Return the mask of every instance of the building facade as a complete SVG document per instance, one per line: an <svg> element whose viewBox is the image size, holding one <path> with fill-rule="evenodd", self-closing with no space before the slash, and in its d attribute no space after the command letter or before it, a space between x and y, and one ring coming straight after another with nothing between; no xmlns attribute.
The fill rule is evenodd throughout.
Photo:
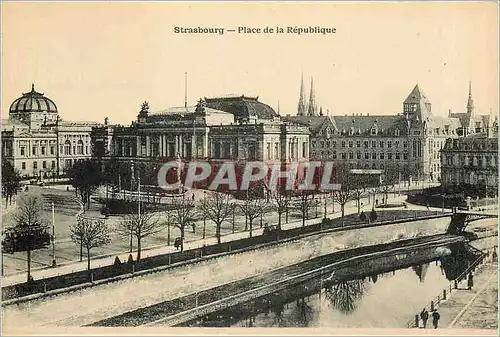
<svg viewBox="0 0 500 337"><path fill-rule="evenodd" d="M59 112L55 103L42 93L36 92L33 84L32 90L13 101L9 109L9 118L2 121L2 160L9 160L24 178L36 177L41 178L53 178L65 173L77 160L83 160L92 156L90 135L93 127L98 125L97 123L64 121L59 116Z"/></svg>
<svg viewBox="0 0 500 337"><path fill-rule="evenodd" d="M346 164L352 169L379 169L388 172L396 173L399 179L440 181L441 177L441 150L449 138L454 139L474 132L478 132L490 125L492 119L488 116L476 116L473 106L472 96L470 92L466 113L450 113L446 118L433 114L431 102L417 83L403 103L402 112L395 115L387 115L355 114L340 116L306 115L288 116L287 119L308 126L311 133L310 137L311 141L310 158L333 161L339 164ZM481 121L477 129L472 130L469 121ZM305 100L303 96L303 85L302 83L299 104Z"/></svg>
<svg viewBox="0 0 500 337"><path fill-rule="evenodd" d="M135 122L128 126L115 126L112 130L108 159L113 159L122 163L133 163L135 172L141 172L141 179L145 179L153 186L155 177L154 173L163 163L174 158L182 158L186 160L208 160L213 162L230 160L243 162L249 160L275 162L294 162L307 161L309 157L309 131L307 127L293 122L282 122L279 115L268 105L259 101L257 97L242 96L222 97L200 99L195 106L174 107L158 112L150 112L148 104L144 102ZM111 132L102 128L95 128L93 138L103 138L103 134L110 136Z"/></svg>
<svg viewBox="0 0 500 337"><path fill-rule="evenodd" d="M442 151L442 183L445 188L451 190L473 190L482 195L496 196L498 189L498 123L495 123L490 133L475 134L465 137L457 139L448 139Z"/></svg>

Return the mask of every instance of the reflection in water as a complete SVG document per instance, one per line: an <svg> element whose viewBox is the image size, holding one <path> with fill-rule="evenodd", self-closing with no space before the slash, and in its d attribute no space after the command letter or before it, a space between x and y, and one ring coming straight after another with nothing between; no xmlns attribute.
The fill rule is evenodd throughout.
<svg viewBox="0 0 500 337"><path fill-rule="evenodd" d="M462 273L477 256L463 244L450 246L439 255L429 260L422 259L415 265L404 265L386 268L365 274L355 274L361 271L355 268L351 278L311 279L282 290L264 296L208 315L202 319L184 323L182 326L292 327L376 327L381 328L388 327L401 328L412 316L444 289L449 287L449 281Z"/></svg>
<svg viewBox="0 0 500 337"><path fill-rule="evenodd" d="M333 307L334 308L345 314L349 314L353 312L357 307L359 300L363 295L365 288L364 279L357 279L359 280L343 281L339 282L329 286L325 290L325 294L327 298Z"/></svg>
<svg viewBox="0 0 500 337"><path fill-rule="evenodd" d="M416 265L411 268L414 270L418 277L421 283L422 283L425 281L425 277L427 273L427 270L429 266L429 263L425 263L425 264Z"/></svg>

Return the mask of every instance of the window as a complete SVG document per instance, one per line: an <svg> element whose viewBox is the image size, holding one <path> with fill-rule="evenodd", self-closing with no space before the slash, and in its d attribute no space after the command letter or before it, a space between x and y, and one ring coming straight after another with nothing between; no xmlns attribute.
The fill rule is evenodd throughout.
<svg viewBox="0 0 500 337"><path fill-rule="evenodd" d="M349 130L349 134L351 137L354 133L354 130L352 126Z"/></svg>
<svg viewBox="0 0 500 337"><path fill-rule="evenodd" d="M416 130L415 130L413 134L416 135L420 135L420 131Z"/></svg>
<svg viewBox="0 0 500 337"><path fill-rule="evenodd" d="M51 168L54 169L56 165L56 163L57 162L53 161L51 163Z"/></svg>
<svg viewBox="0 0 500 337"><path fill-rule="evenodd" d="M274 148L274 157L275 159L279 159L279 144L280 143L276 142ZM303 143L305 144L306 147L307 145L307 143ZM234 147L237 148L237 147L238 146Z"/></svg>
<svg viewBox="0 0 500 337"><path fill-rule="evenodd" d="M22 170L25 170L26 168L26 163L24 162L22 162L21 165Z"/></svg>
<svg viewBox="0 0 500 337"><path fill-rule="evenodd" d="M379 147L382 148L384 148L384 141L380 141L379 143Z"/></svg>
<svg viewBox="0 0 500 337"><path fill-rule="evenodd" d="M361 141L358 140L356 143L356 147L359 148L361 147Z"/></svg>
<svg viewBox="0 0 500 337"><path fill-rule="evenodd" d="M392 141L390 140L387 141L387 146L388 148L392 148Z"/></svg>
<svg viewBox="0 0 500 337"><path fill-rule="evenodd" d="M45 169L47 168L46 161L43 161L42 164L42 168Z"/></svg>
<svg viewBox="0 0 500 337"><path fill-rule="evenodd" d="M377 155L376 152L373 152L372 155L372 159L375 160L377 159Z"/></svg>
<svg viewBox="0 0 500 337"><path fill-rule="evenodd" d="M364 142L364 148L368 148L369 147L369 143L366 139Z"/></svg>
<svg viewBox="0 0 500 337"><path fill-rule="evenodd" d="M353 152L349 152L349 158L350 160L354 159L354 153Z"/></svg>
<svg viewBox="0 0 500 337"><path fill-rule="evenodd" d="M68 139L64 144L64 155L71 155L71 143Z"/></svg>
<svg viewBox="0 0 500 337"><path fill-rule="evenodd" d="M400 153L398 152L396 153L395 154L395 158L396 160L400 160Z"/></svg>
<svg viewBox="0 0 500 337"><path fill-rule="evenodd" d="M333 159L337 159L337 155L336 151L333 151L332 156Z"/></svg>
<svg viewBox="0 0 500 337"><path fill-rule="evenodd" d="M20 149L20 154L21 156L25 156L25 148L23 145Z"/></svg>
<svg viewBox="0 0 500 337"><path fill-rule="evenodd" d="M349 141L348 146L349 144L349 148L352 148L353 146L353 141Z"/></svg>
<svg viewBox="0 0 500 337"><path fill-rule="evenodd" d="M54 146L50 146L50 155L54 155L55 153L55 147Z"/></svg>
<svg viewBox="0 0 500 337"><path fill-rule="evenodd" d="M346 146L345 141L342 141L341 143L341 147L344 148L345 148L345 144Z"/></svg>
<svg viewBox="0 0 500 337"><path fill-rule="evenodd" d="M380 159L382 160L386 159L385 158L384 159L385 155L382 151L379 155Z"/></svg>
<svg viewBox="0 0 500 337"><path fill-rule="evenodd" d="M373 127L371 130L371 135L377 135L377 128Z"/></svg>
<svg viewBox="0 0 500 337"><path fill-rule="evenodd" d="M401 130L397 129L395 131L395 136L400 136L400 131Z"/></svg>
<svg viewBox="0 0 500 337"><path fill-rule="evenodd" d="M88 150L88 146L85 146L85 154L88 155L89 154Z"/></svg>
<svg viewBox="0 0 500 337"><path fill-rule="evenodd" d="M399 148L399 140L396 140L394 146L395 144L395 148Z"/></svg>
<svg viewBox="0 0 500 337"><path fill-rule="evenodd" d="M329 148L331 144L330 141L326 141L326 147Z"/></svg>
<svg viewBox="0 0 500 337"><path fill-rule="evenodd" d="M312 147L315 148L316 146L316 141L312 141Z"/></svg>
<svg viewBox="0 0 500 337"><path fill-rule="evenodd" d="M37 149L34 145L32 148L32 155L35 156L37 155Z"/></svg>
<svg viewBox="0 0 500 337"><path fill-rule="evenodd" d="M371 143L371 147L374 148L376 148L376 141L372 141Z"/></svg>
<svg viewBox="0 0 500 337"><path fill-rule="evenodd" d="M37 169L37 165L38 167L37 162L38 161L34 161L33 164L33 169Z"/></svg>
<svg viewBox="0 0 500 337"><path fill-rule="evenodd" d="M361 157L361 152L357 152L356 154L356 158L359 160L360 160L362 156Z"/></svg>
<svg viewBox="0 0 500 337"><path fill-rule="evenodd" d="M405 150L408 146L408 142L406 140L404 141L403 142L403 148L405 148Z"/></svg>
<svg viewBox="0 0 500 337"><path fill-rule="evenodd" d="M369 153L367 152L365 152L364 157L367 161L370 157L369 158Z"/></svg>
<svg viewBox="0 0 500 337"><path fill-rule="evenodd" d="M332 141L332 147L336 147L336 141L334 141L336 140Z"/></svg>
<svg viewBox="0 0 500 337"><path fill-rule="evenodd" d="M324 141L320 141L320 147L323 148L325 144Z"/></svg>
<svg viewBox="0 0 500 337"><path fill-rule="evenodd" d="M345 160L346 158L346 153L342 152L341 155L341 159Z"/></svg>
<svg viewBox="0 0 500 337"><path fill-rule="evenodd" d="M404 160L408 160L408 153L404 152L406 153L403 153L403 158Z"/></svg>
<svg viewBox="0 0 500 337"><path fill-rule="evenodd" d="M307 142L302 142L302 157L304 157L304 159L307 155L307 146L308 148ZM277 159L277 150L278 146L275 146L275 152L276 150L275 156ZM277 142L276 145L278 144Z"/></svg>
<svg viewBox="0 0 500 337"><path fill-rule="evenodd" d="M271 158L271 143L269 142L267 142L267 159L270 160Z"/></svg>
<svg viewBox="0 0 500 337"><path fill-rule="evenodd" d="M387 153L387 158L388 160L392 160L392 153Z"/></svg>
<svg viewBox="0 0 500 337"><path fill-rule="evenodd" d="M45 155L46 150L45 152L45 146L42 146L41 149L41 155Z"/></svg>

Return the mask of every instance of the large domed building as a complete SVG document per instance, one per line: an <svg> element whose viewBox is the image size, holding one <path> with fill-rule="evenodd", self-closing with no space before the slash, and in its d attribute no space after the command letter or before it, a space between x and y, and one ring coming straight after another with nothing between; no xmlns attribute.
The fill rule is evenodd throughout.
<svg viewBox="0 0 500 337"><path fill-rule="evenodd" d="M76 161L91 157L91 143L90 136L92 129L97 123L63 121L59 116L58 108L55 102L43 93L36 91L33 83L30 92L24 93L12 102L9 109L8 119L2 121L2 160L9 160L23 177L54 178L62 174L73 165Z"/></svg>

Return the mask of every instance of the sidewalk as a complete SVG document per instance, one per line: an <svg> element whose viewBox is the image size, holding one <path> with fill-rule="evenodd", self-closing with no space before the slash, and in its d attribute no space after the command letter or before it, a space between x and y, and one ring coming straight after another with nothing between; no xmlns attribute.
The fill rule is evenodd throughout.
<svg viewBox="0 0 500 337"><path fill-rule="evenodd" d="M498 272L497 274L498 263L487 259L485 263L477 268L474 274L474 287L470 290L467 289L467 279L458 284L458 289L453 291L448 299L442 302L436 307L440 315L440 319L438 329L498 329ZM432 318L430 318L426 329L433 329L432 322Z"/></svg>
<svg viewBox="0 0 500 337"><path fill-rule="evenodd" d="M67 264L58 266L57 268L47 268L30 271L35 280L47 278L71 273L87 269L87 261L85 257L82 262L71 262ZM127 260L131 253L135 261L136 249L132 253L126 252L99 257L95 257L91 259L91 268L105 266L113 264L117 255L122 262ZM142 258L171 253L178 251L172 246L165 245L152 247L142 249L141 254ZM2 277L2 287L26 282L26 271ZM186 241L184 245L185 250L200 248L204 245L216 244L218 240L214 237L210 237L205 239L198 239L190 241ZM249 231L240 231L233 234L221 235L221 242L227 242L249 237ZM282 230L290 229L302 226L302 220L300 219L285 223L283 218ZM306 226L320 222L323 216L323 212L320 212L318 218L309 219L305 221ZM335 213L327 213L328 218L338 218L341 216L340 207L335 207ZM357 209L356 205L346 206L345 214L357 213ZM258 224L254 224L253 229L254 235L260 235L262 230ZM403 201L406 196L400 196L390 201ZM426 209L428 208L418 206L414 209ZM440 209L431 209L432 210L442 211Z"/></svg>

